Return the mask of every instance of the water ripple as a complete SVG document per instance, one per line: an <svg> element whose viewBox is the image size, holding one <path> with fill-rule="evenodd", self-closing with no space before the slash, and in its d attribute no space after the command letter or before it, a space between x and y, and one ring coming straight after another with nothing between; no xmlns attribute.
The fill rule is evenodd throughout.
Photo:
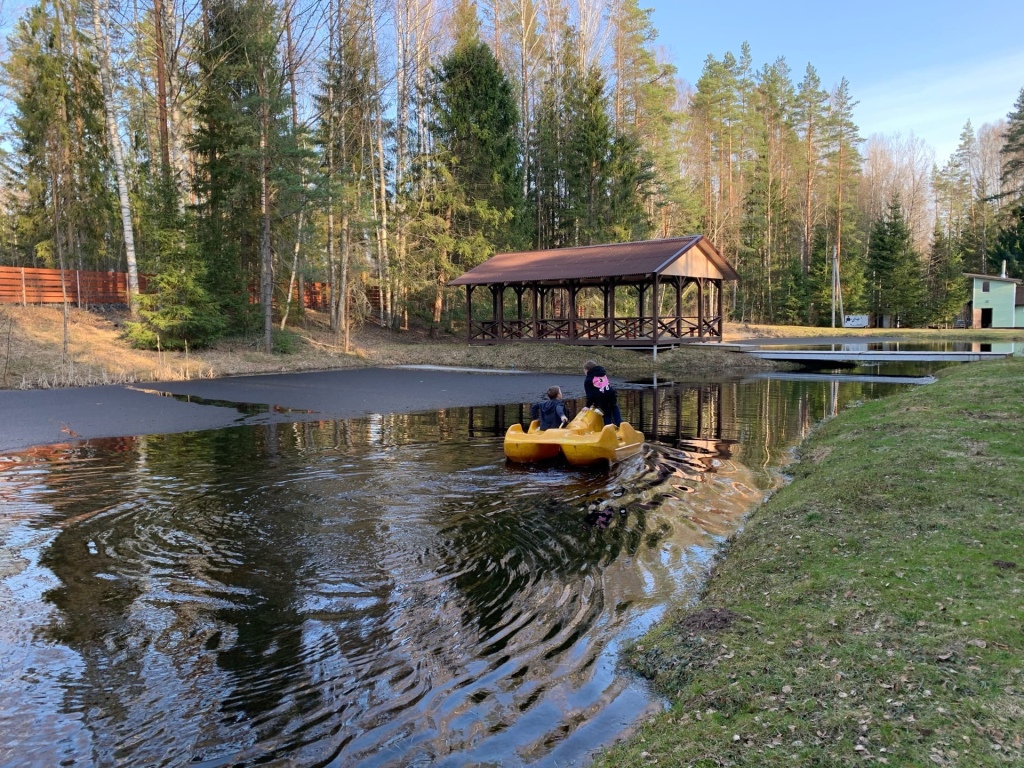
<svg viewBox="0 0 1024 768"><path fill-rule="evenodd" d="M393 417L280 427L246 427L188 436L172 435L59 448L47 455L8 457L0 472L0 646L5 662L0 724L10 746L0 764L45 767L67 761L97 765L470 765L494 758L509 766L579 756L656 703L614 668L618 645L657 618L668 602L692 598L716 548L769 485L766 474L732 457L733 448L702 441L649 444L641 455L609 470L511 466L502 458L500 437L454 439L448 431L461 414L449 410L441 417Z"/></svg>

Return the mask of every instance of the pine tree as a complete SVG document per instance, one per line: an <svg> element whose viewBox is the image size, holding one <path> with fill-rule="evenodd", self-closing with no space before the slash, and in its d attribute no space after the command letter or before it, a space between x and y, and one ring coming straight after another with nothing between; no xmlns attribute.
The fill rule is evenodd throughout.
<svg viewBox="0 0 1024 768"><path fill-rule="evenodd" d="M824 139L824 129L827 110L828 92L821 88L820 79L812 65L808 64L803 78L797 91L795 109L795 126L800 138L799 166L801 178L801 198L802 222L801 257L804 274L809 271L810 265L813 231L820 221L818 200Z"/></svg>
<svg viewBox="0 0 1024 768"><path fill-rule="evenodd" d="M1008 121L1004 138L1004 144L1001 150L1004 160L1001 179L1003 186L1003 196L1008 196L1012 201L1024 196L1024 88L1022 88L1012 110L1007 116Z"/></svg>
<svg viewBox="0 0 1024 768"><path fill-rule="evenodd" d="M790 250L789 235L795 223L791 204L792 150L797 140L792 127L792 117L794 94L788 67L780 58L771 65L766 65L759 73L754 94L754 108L758 118L752 138L752 148L755 155L747 188L747 202L745 208L742 249L747 269L748 282L755 290L740 303L750 306L751 317L760 322L772 321L775 311L775 295L780 283L789 283L785 257Z"/></svg>
<svg viewBox="0 0 1024 768"><path fill-rule="evenodd" d="M998 232L992 251L993 262L1001 266L1001 262L1005 260L1007 264L1007 275L1018 278L1024 278L1024 199L1007 210L1002 226Z"/></svg>
<svg viewBox="0 0 1024 768"><path fill-rule="evenodd" d="M630 132L618 133L614 130L604 76L595 66L582 71L572 30L567 29L557 64L542 91L534 144L537 148L537 177L532 202L536 206L538 247L549 248L643 239L651 232L647 203L654 191L654 173L650 156L640 145L638 138Z"/></svg>
<svg viewBox="0 0 1024 768"><path fill-rule="evenodd" d="M107 144L104 137L103 101L96 69L85 56L87 41L80 32L85 24L76 24L80 8L73 2L42 3L28 10L10 39L11 55L5 66L16 112L12 118L12 183L22 204L19 214L19 240L29 263L47 267L107 269L114 266L108 252L114 231L120 228L114 222L114 201L106 177Z"/></svg>
<svg viewBox="0 0 1024 768"><path fill-rule="evenodd" d="M857 236L855 201L857 186L860 176L861 158L858 147L861 141L858 128L853 118L853 109L857 104L850 95L848 82L844 77L831 94L824 130L827 186L825 214L825 222L831 246L835 251L840 270L844 307L857 307L862 299L863 256Z"/></svg>
<svg viewBox="0 0 1024 768"><path fill-rule="evenodd" d="M324 63L324 79L315 101L321 118L316 139L320 154L327 229L326 235L327 267L332 298L330 314L331 327L344 336L347 350L351 323L352 276L367 269L367 264L356 265L357 243L367 229L374 229L376 221L372 207L374 179L374 145L370 138L370 129L377 116L379 94L373 89L375 66L368 8L338 3L336 15L332 13L327 59Z"/></svg>
<svg viewBox="0 0 1024 768"><path fill-rule="evenodd" d="M695 208L681 177L677 137L682 117L677 108L676 67L659 60L654 47L658 35L651 19L651 9L640 9L638 0L618 0L611 5L611 18L613 58L612 73L614 78L612 98L613 125L617 134L632 137L640 146L654 174L650 190L642 194L647 200L645 215L649 221L657 221L657 228L661 237L686 233Z"/></svg>
<svg viewBox="0 0 1024 768"><path fill-rule="evenodd" d="M755 118L752 106L754 82L751 72L751 57L748 43L743 43L739 58L729 52L719 61L712 56L707 58L690 106L695 155L699 160L704 212L702 230L742 274L747 269L740 246L743 229L743 209L746 204L746 190L750 180L751 148ZM737 284L733 283L732 313L743 318L745 308L740 305L742 297Z"/></svg>
<svg viewBox="0 0 1024 768"><path fill-rule="evenodd" d="M209 346L223 334L226 328L225 320L206 287L206 264L201 257L194 226L189 215L178 211L171 190L162 195L163 209L157 214L152 233L155 270L149 277L147 292L139 296L138 318L126 324L125 336L133 346L146 349L187 350Z"/></svg>

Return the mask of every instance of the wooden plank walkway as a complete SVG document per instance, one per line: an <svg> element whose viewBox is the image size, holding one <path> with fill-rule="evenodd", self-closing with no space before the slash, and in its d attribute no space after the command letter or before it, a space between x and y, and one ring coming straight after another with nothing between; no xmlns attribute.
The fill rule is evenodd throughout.
<svg viewBox="0 0 1024 768"><path fill-rule="evenodd" d="M768 350L761 348L750 348L742 350L747 354L763 359L778 361L804 363L843 363L848 364L871 363L944 362L974 362L983 360L1000 359L1012 356L1010 352L965 352L915 351L839 351L817 350Z"/></svg>
<svg viewBox="0 0 1024 768"><path fill-rule="evenodd" d="M767 379L777 381L823 382L899 384L906 384L921 385L935 382L935 378L931 376L914 376L847 374L808 373L786 372L760 372L743 378L742 382Z"/></svg>

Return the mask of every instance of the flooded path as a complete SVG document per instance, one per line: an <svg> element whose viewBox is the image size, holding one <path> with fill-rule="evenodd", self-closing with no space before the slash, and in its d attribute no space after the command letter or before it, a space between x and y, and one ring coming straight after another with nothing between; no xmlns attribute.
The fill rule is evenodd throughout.
<svg viewBox="0 0 1024 768"><path fill-rule="evenodd" d="M817 421L849 403L894 391L893 384L760 380L622 390L623 415L648 435L644 453L610 469L580 470L557 464L529 469L505 463L500 439L509 424L526 416L521 403L331 420L249 424L203 432L103 439L6 454L0 463L0 766L241 766L578 765L663 704L640 682L616 669L618 649L675 605L695 600L717 550L752 507L781 482L780 470L793 446Z"/></svg>

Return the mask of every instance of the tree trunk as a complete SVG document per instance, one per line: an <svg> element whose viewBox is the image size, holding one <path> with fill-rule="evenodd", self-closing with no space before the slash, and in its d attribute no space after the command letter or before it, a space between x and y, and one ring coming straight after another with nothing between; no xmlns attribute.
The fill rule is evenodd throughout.
<svg viewBox="0 0 1024 768"><path fill-rule="evenodd" d="M108 38L101 22L100 0L93 0L93 25L95 40L99 56L101 84L105 106L107 130L110 142L115 171L126 256L129 310L131 318L136 318L138 314L138 300L139 286L132 220L124 159L117 125L110 67Z"/></svg>
<svg viewBox="0 0 1024 768"><path fill-rule="evenodd" d="M170 176L170 146L168 124L167 97L166 50L166 39L163 26L165 18L163 6L164 0L154 0L154 10L153 14L156 57L157 85L158 130L160 140L161 168L166 182Z"/></svg>
<svg viewBox="0 0 1024 768"><path fill-rule="evenodd" d="M348 296L349 288L348 284L349 272L350 244L350 235L349 216L343 208L341 219L341 230L340 234L341 244L341 265L339 301L339 308L338 312L340 320L339 327L343 334L343 348L346 354L349 350L349 326L350 320L349 315Z"/></svg>
<svg viewBox="0 0 1024 768"><path fill-rule="evenodd" d="M377 185L372 185L375 213L378 255L380 302L380 319L382 326L390 327L390 318L384 298L384 292L390 270L389 263L389 242L386 161L383 142L384 128L381 110L382 91L377 45L377 30L374 0L369 0L369 10L371 29L370 40L372 48L374 86L377 90L373 94L374 103L373 107L377 162ZM346 352L348 344L346 334Z"/></svg>
<svg viewBox="0 0 1024 768"><path fill-rule="evenodd" d="M294 135L298 136L298 110L295 72L297 67L292 32L293 21L292 12L294 5L294 0L286 0L284 14L284 28L286 39L287 74L290 86L292 122L292 130ZM288 289L281 315L280 329L284 331L289 315L300 261L301 241L304 219L304 205L298 212L293 250L293 257ZM304 170L301 174L301 182L305 189L305 175ZM299 301L301 306L302 298L300 294Z"/></svg>
<svg viewBox="0 0 1024 768"><path fill-rule="evenodd" d="M268 140L270 118L269 113L269 94L264 93L261 108L260 137L260 198L261 232L260 254L261 272L261 301L263 305L264 325L264 349L269 355L272 351L272 334L273 324L272 315L273 271L271 239Z"/></svg>
<svg viewBox="0 0 1024 768"><path fill-rule="evenodd" d="M807 144L805 177L804 226L802 248L802 271L804 275L808 275L810 271L810 260L812 225L812 190L813 168L812 160L813 146L813 118L809 116L808 121L806 143Z"/></svg>

